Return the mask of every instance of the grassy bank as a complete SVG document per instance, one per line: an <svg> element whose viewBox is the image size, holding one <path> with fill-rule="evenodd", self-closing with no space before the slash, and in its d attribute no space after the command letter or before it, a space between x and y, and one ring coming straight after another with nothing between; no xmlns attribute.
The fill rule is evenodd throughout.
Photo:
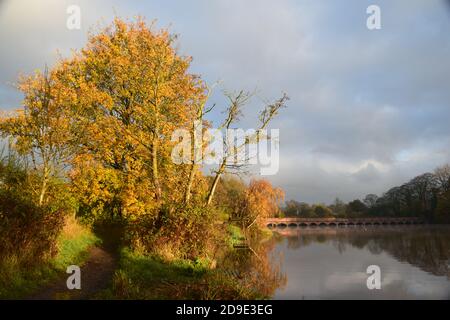
<svg viewBox="0 0 450 320"><path fill-rule="evenodd" d="M245 238L240 228L235 226L228 226L228 240L223 248L212 258L200 258L195 260L181 259L170 259L155 255L147 255L133 251L126 247L119 250L119 263L112 280L112 284L108 289L96 294L93 298L98 299L187 299L191 300L226 299L263 299L269 297L259 286L261 282L260 274L247 274L254 264L261 265L261 261L250 251L232 249L234 244L242 243ZM88 248L101 242L89 228L81 225L74 219L68 219L57 241L58 252L55 257L44 262L34 264L30 263L19 263L15 257L11 257L6 261L2 261L0 273L0 299L9 299L26 298L64 274L67 266L73 264L82 265L88 257ZM245 267L240 270L238 266L243 262Z"/></svg>
<svg viewBox="0 0 450 320"><path fill-rule="evenodd" d="M157 300L174 299L202 300L219 299L260 299L264 298L241 284L237 278L219 267L215 267L214 262L206 260L178 260L168 261L156 256L148 256L133 252L128 249L123 249L121 253L120 266L114 276L112 288L103 292L96 297L100 299L153 299Z"/></svg>
<svg viewBox="0 0 450 320"><path fill-rule="evenodd" d="M228 240L220 253L216 254L216 259L199 259L195 260L177 259L169 259L154 255L146 255L132 251L128 248L123 248L120 253L120 259L119 266L114 275L112 287L98 295L97 299L154 299L158 300L171 299L205 300L214 299L264 299L269 297L260 288L262 279L256 274L248 274L252 262L261 263L253 252L233 249L233 244L239 244L246 240L242 231L238 226L229 225L228 230ZM247 261L247 268L239 270L242 260ZM270 237L271 231L264 233L266 237Z"/></svg>
<svg viewBox="0 0 450 320"><path fill-rule="evenodd" d="M17 256L11 256L0 262L0 299L13 299L26 297L34 292L46 284L58 278L66 269L68 265L76 264L79 265L83 263L87 256L88 248L100 241L87 227L81 225L73 218L68 218L62 232L57 241L58 252L56 256L43 262L36 263L32 261L23 262L19 260ZM16 254L20 255L20 251Z"/></svg>

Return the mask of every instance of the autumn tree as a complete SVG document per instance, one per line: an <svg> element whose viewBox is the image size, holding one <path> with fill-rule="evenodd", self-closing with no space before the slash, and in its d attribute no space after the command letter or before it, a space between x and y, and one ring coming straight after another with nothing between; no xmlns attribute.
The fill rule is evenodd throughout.
<svg viewBox="0 0 450 320"><path fill-rule="evenodd" d="M233 218L238 217L241 210L241 205L246 193L247 187L246 183L236 175L225 175L222 179L222 183L218 185L214 201L215 208ZM211 184L212 177L210 177L209 181Z"/></svg>
<svg viewBox="0 0 450 320"><path fill-rule="evenodd" d="M76 121L75 130L79 135L78 151L73 163L72 177L76 189L85 203L106 208L120 216L133 217L156 210L164 203L178 203L183 197L181 185L186 182L187 168L175 165L169 156L172 147L171 134L177 128L191 128L193 120L198 118L198 107L205 104L205 88L201 80L188 72L191 58L179 56L173 46L174 37L165 30L153 31L140 19L131 24L116 18L113 25L90 37L87 46L72 58L62 62L58 72L60 79L71 92L73 98L69 109L73 110L73 117ZM98 186L92 190L88 186Z"/></svg>
<svg viewBox="0 0 450 320"><path fill-rule="evenodd" d="M263 133L270 123L279 113L282 108L286 107L286 103L290 98L284 93L282 97L266 105L259 114L259 124L255 132L252 136L246 137L244 141L235 146L225 134L223 138L224 153L217 169L214 173L214 178L208 193L207 200L207 205L211 205L216 189L222 175L227 172L234 172L238 171L242 168L252 155L248 155L243 159L244 165L234 163L234 157L245 149L249 144L257 144L263 139L268 138ZM219 128L226 131L232 128L239 121L242 116L243 107L250 101L252 94L248 92L241 91L236 94L228 93L225 94L228 100L229 105L226 111L226 116Z"/></svg>
<svg viewBox="0 0 450 320"><path fill-rule="evenodd" d="M242 109L245 104L250 100L251 94L247 92L241 91L236 95L228 93L226 95L228 99L229 105L226 112L226 117L218 129L222 130L227 130L231 128L236 123L237 123L242 115ZM224 147L224 154L216 171L206 200L207 205L211 205L217 186L222 175L226 172L227 164L230 156L235 154L234 152L236 151L234 146L230 146L226 137L224 137L222 142Z"/></svg>
<svg viewBox="0 0 450 320"><path fill-rule="evenodd" d="M194 182L195 177L198 172L199 163L204 159L203 155L203 151L207 145L203 138L204 133L205 133L204 129L208 124L204 119L205 115L212 111L215 106L207 107L206 104L211 94L211 88L206 87L206 94L202 100L200 100L198 104L194 106L195 114L194 121L192 121L190 133L191 146L191 150L190 164L188 170L188 181L185 189L184 200L186 205L190 202L192 194L192 189Z"/></svg>
<svg viewBox="0 0 450 320"><path fill-rule="evenodd" d="M18 87L24 95L23 108L11 115L5 116L0 119L0 129L2 136L12 140L12 146L23 156L30 159L32 166L40 181L36 190L37 203L41 206L45 204L48 189L51 180L62 175L62 170L72 154L70 143L71 138L69 128L70 122L63 106L66 95L65 90L57 80L54 71L42 73L38 72L35 75L21 78Z"/></svg>
<svg viewBox="0 0 450 320"><path fill-rule="evenodd" d="M284 199L284 192L279 188L274 188L269 181L264 179L258 180L251 180L247 189L245 192L244 198L241 205L241 209L239 213L242 224L245 230L249 229L254 225L261 225L264 221L265 218L272 217L280 212L280 207L281 203Z"/></svg>

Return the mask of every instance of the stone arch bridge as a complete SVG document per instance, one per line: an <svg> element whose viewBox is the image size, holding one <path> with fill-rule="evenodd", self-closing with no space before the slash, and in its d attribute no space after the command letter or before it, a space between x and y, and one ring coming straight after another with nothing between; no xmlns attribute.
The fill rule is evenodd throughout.
<svg viewBox="0 0 450 320"><path fill-rule="evenodd" d="M266 226L270 228L281 227L321 227L327 226L331 227L346 226L359 226L382 225L415 225L424 223L423 219L415 217L398 217L394 218L386 217L377 217L375 218L270 218L266 219Z"/></svg>

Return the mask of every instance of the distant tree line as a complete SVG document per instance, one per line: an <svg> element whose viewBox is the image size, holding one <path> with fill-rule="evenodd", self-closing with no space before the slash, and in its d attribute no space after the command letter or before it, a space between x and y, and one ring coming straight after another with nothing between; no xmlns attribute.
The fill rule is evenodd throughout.
<svg viewBox="0 0 450 320"><path fill-rule="evenodd" d="M418 176L403 185L394 187L390 189L380 196L373 194L368 194L362 200L358 199L345 203L338 198L331 205L319 204L310 204L293 200L286 201L285 205L282 211L285 216L314 217L347 217L370 216L387 216L394 217L409 216L422 217L431 222L442 222L446 223L450 222L450 164L445 165L437 168L431 173L425 173Z"/></svg>

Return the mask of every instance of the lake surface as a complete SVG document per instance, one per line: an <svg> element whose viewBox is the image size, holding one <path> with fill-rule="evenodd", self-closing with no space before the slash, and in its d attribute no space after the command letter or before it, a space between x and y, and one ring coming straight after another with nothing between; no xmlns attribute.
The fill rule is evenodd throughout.
<svg viewBox="0 0 450 320"><path fill-rule="evenodd" d="M281 273L285 275L285 283L274 291L273 299L445 299L450 300L450 226L376 226L372 227L312 228L294 228L274 229L279 236L271 251L273 264L279 264ZM367 268L370 264L380 266L381 276L381 289L368 290L367 279L372 274L367 274Z"/></svg>

